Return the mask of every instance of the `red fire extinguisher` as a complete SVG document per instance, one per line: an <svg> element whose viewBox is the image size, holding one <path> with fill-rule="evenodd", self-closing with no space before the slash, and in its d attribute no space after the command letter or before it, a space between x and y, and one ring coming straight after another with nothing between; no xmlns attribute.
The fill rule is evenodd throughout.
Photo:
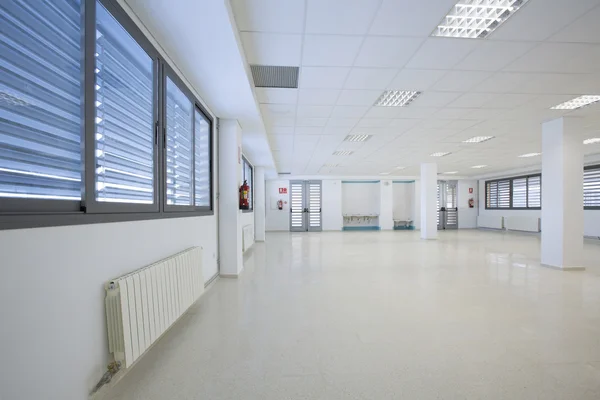
<svg viewBox="0 0 600 400"><path fill-rule="evenodd" d="M239 193L239 205L240 209L246 210L249 209L249 185L248 186L246 179L241 187L240 186Z"/></svg>
<svg viewBox="0 0 600 400"><path fill-rule="evenodd" d="M469 208L474 208L474 200L473 198L469 198L468 202Z"/></svg>
<svg viewBox="0 0 600 400"><path fill-rule="evenodd" d="M283 202L281 199L277 201L277 206L279 210L282 210L283 208Z"/></svg>

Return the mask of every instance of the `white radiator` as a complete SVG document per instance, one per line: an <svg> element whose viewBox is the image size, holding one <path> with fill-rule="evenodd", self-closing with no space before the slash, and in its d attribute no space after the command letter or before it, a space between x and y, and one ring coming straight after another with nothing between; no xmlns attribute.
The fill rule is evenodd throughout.
<svg viewBox="0 0 600 400"><path fill-rule="evenodd" d="M479 215L477 218L477 227L479 228L500 229L504 229L504 217L500 216L485 216Z"/></svg>
<svg viewBox="0 0 600 400"><path fill-rule="evenodd" d="M243 238L242 239L243 252L251 248L254 243L254 226L250 224L243 226L242 234Z"/></svg>
<svg viewBox="0 0 600 400"><path fill-rule="evenodd" d="M524 217L511 216L509 217L505 217L505 226L507 230L519 231L532 232L540 232L540 218Z"/></svg>
<svg viewBox="0 0 600 400"><path fill-rule="evenodd" d="M106 306L109 350L114 356L115 361L120 361L125 368L129 367L200 297L204 290L204 280L202 270L202 248L194 247L131 273L106 283Z"/></svg>

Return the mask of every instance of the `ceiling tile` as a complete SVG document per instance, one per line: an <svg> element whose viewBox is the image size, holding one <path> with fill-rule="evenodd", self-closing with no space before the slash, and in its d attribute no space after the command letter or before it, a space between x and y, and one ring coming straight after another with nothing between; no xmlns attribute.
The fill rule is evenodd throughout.
<svg viewBox="0 0 600 400"><path fill-rule="evenodd" d="M523 56L506 67L503 71L532 72L581 73L587 73L598 72L600 69L600 46L589 44L561 43L542 43Z"/></svg>
<svg viewBox="0 0 600 400"><path fill-rule="evenodd" d="M293 117L270 116L267 116L266 119L266 125L272 129L276 127L293 127L295 123L295 118Z"/></svg>
<svg viewBox="0 0 600 400"><path fill-rule="evenodd" d="M325 135L345 135L349 134L352 129L352 126L347 126L343 127L337 126L326 126L323 130L322 134ZM354 123L358 122L356 119Z"/></svg>
<svg viewBox="0 0 600 400"><path fill-rule="evenodd" d="M362 41L362 37L358 36L343 36L321 35L306 35L304 39L304 44L302 65L307 66L352 66L355 59L359 51Z"/></svg>
<svg viewBox="0 0 600 400"><path fill-rule="evenodd" d="M327 118L330 116L334 106L324 106L302 105L297 106L297 118Z"/></svg>
<svg viewBox="0 0 600 400"><path fill-rule="evenodd" d="M282 117L295 117L296 107L297 106L289 104L261 104L260 107L264 115Z"/></svg>
<svg viewBox="0 0 600 400"><path fill-rule="evenodd" d="M291 135L295 132L293 127L274 127L270 129L269 130L269 134L272 135Z"/></svg>
<svg viewBox="0 0 600 400"><path fill-rule="evenodd" d="M284 33L303 33L304 27L305 0L287 0L284 2L280 0L232 0L232 9L233 9L237 26L240 31L252 31Z"/></svg>
<svg viewBox="0 0 600 400"><path fill-rule="evenodd" d="M522 92L521 89L524 84L532 79L535 75L520 73L498 72L474 87L472 90L473 92L492 93L507 93L511 92L515 93Z"/></svg>
<svg viewBox="0 0 600 400"><path fill-rule="evenodd" d="M421 47L406 65L406 68L413 69L450 69L464 59L468 54L479 46L481 41L475 40L470 40L451 38L433 37L427 39Z"/></svg>
<svg viewBox="0 0 600 400"><path fill-rule="evenodd" d="M342 90L339 99L338 97L337 105L355 105L372 106L380 95L381 95L382 91L378 90Z"/></svg>
<svg viewBox="0 0 600 400"><path fill-rule="evenodd" d="M398 107L371 107L364 116L364 118L395 118L398 113Z"/></svg>
<svg viewBox="0 0 600 400"><path fill-rule="evenodd" d="M271 137L271 141L272 150L277 151L284 151L288 152L293 150L293 135L280 135Z"/></svg>
<svg viewBox="0 0 600 400"><path fill-rule="evenodd" d="M336 105L333 110L330 116L332 118L360 118L365 115L368 109L369 111L370 106L344 106Z"/></svg>
<svg viewBox="0 0 600 400"><path fill-rule="evenodd" d="M291 66L299 66L300 62L302 45L302 36L300 35L259 33L255 32L242 32L241 37L248 64Z"/></svg>
<svg viewBox="0 0 600 400"><path fill-rule="evenodd" d="M380 89L382 90L388 88L391 81L396 75L398 71L397 69L369 68L352 68L348 76L344 86L345 89Z"/></svg>
<svg viewBox="0 0 600 400"><path fill-rule="evenodd" d="M596 43L600 43L600 24L597 23L600 21L600 5L594 9L588 12L572 23L550 38L550 41L557 42Z"/></svg>
<svg viewBox="0 0 600 400"><path fill-rule="evenodd" d="M296 125L298 127L322 127L326 125L328 120L328 118L297 118Z"/></svg>
<svg viewBox="0 0 600 400"><path fill-rule="evenodd" d="M259 103L286 104L296 104L298 95L298 89L264 88L255 88L256 92Z"/></svg>
<svg viewBox="0 0 600 400"><path fill-rule="evenodd" d="M430 108L424 107L414 107L408 106L410 107L400 107L398 111L398 118L405 118L412 119L416 118L417 119L426 118L434 114L440 108L428 107Z"/></svg>
<svg viewBox="0 0 600 400"><path fill-rule="evenodd" d="M322 134L323 130L323 126L317 126L319 127L311 126L296 126L295 130L295 134L298 135L318 135Z"/></svg>
<svg viewBox="0 0 600 400"><path fill-rule="evenodd" d="M355 126L358 122L360 120L357 118L330 118L327 124L327 127L332 128L351 128Z"/></svg>
<svg viewBox="0 0 600 400"><path fill-rule="evenodd" d="M447 105L448 107L455 108L478 108L483 106L487 102L493 99L498 94L486 93L465 93L452 102Z"/></svg>
<svg viewBox="0 0 600 400"><path fill-rule="evenodd" d="M491 41L483 41L480 46L467 56L466 58L456 65L456 69L466 70L497 71L503 68L526 53L534 47L537 43L527 42L513 42Z"/></svg>
<svg viewBox="0 0 600 400"><path fill-rule="evenodd" d="M537 95L527 94L499 94L484 105L487 108L505 108L510 109L515 108L524 104L531 101L537 97Z"/></svg>
<svg viewBox="0 0 600 400"><path fill-rule="evenodd" d="M380 0L308 0L307 4L306 33L331 34L355 34L359 35L366 34L380 3Z"/></svg>
<svg viewBox="0 0 600 400"><path fill-rule="evenodd" d="M433 86L430 90L437 91L454 91L458 92L460 91L465 92L470 90L474 86L491 76L491 72L473 71L450 71Z"/></svg>
<svg viewBox="0 0 600 400"><path fill-rule="evenodd" d="M545 0L543 1L530 1L509 19L498 29L490 35L489 40L495 40L534 41L543 41L599 4L597 0L581 0L573 1Z"/></svg>
<svg viewBox="0 0 600 400"><path fill-rule="evenodd" d="M418 97L414 100L408 108L416 107L443 107L445 106L457 98L462 93L452 92L424 92Z"/></svg>
<svg viewBox="0 0 600 400"><path fill-rule="evenodd" d="M379 118L362 118L355 127L362 128L373 128L386 127L390 124L392 120L391 119Z"/></svg>
<svg viewBox="0 0 600 400"><path fill-rule="evenodd" d="M422 69L416 70L402 69L390 84L390 89L401 90L410 90L423 91L427 90L447 73L447 71L441 70L430 70Z"/></svg>
<svg viewBox="0 0 600 400"><path fill-rule="evenodd" d="M456 0L429 0L425 1L405 0L384 0L376 16L369 33L375 35L409 36L416 37L425 37L429 36L438 24L456 2Z"/></svg>
<svg viewBox="0 0 600 400"><path fill-rule="evenodd" d="M348 67L302 67L300 71L299 86L301 88L335 89L342 89L347 76L350 70Z"/></svg>
<svg viewBox="0 0 600 400"><path fill-rule="evenodd" d="M425 39L417 38L403 38L375 36L369 36L365 39L354 65L364 67L394 67L398 68L404 66L421 45Z"/></svg>
<svg viewBox="0 0 600 400"><path fill-rule="evenodd" d="M341 91L335 90L303 89L299 89L299 94L298 103L305 105L331 105L335 104Z"/></svg>

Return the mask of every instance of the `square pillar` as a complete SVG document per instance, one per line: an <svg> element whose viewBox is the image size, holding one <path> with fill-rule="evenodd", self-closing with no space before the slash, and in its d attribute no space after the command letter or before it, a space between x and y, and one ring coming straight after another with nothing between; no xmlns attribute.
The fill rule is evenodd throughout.
<svg viewBox="0 0 600 400"><path fill-rule="evenodd" d="M578 134L580 119L563 117L542 124L542 204L541 261L542 265L565 270L572 269L583 269L580 258L583 248L584 223L583 202L583 146L581 138Z"/></svg>
<svg viewBox="0 0 600 400"><path fill-rule="evenodd" d="M254 213L255 241L265 241L265 231L266 209L265 177L265 167L255 167L254 174Z"/></svg>
<svg viewBox="0 0 600 400"><path fill-rule="evenodd" d="M421 199L421 239L437 239L437 164L433 163L423 163L421 166L421 181L420 179Z"/></svg>
<svg viewBox="0 0 600 400"><path fill-rule="evenodd" d="M391 180L380 180L380 207L379 224L381 230L393 230L394 223L393 222L393 188Z"/></svg>
<svg viewBox="0 0 600 400"><path fill-rule="evenodd" d="M219 208L219 231L220 275L226 277L237 277L243 268L242 239L242 233L239 208L239 189L241 182L242 129L236 120L219 120L219 196L218 200Z"/></svg>

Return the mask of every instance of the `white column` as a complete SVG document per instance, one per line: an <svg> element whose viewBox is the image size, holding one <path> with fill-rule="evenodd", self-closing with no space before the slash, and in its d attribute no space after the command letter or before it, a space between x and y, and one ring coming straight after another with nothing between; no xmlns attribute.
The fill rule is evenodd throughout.
<svg viewBox="0 0 600 400"><path fill-rule="evenodd" d="M237 277L243 268L242 241L242 233L239 208L239 188L241 184L241 176L242 131L240 126L236 120L220 120L219 139L219 226L220 272L221 276L232 277Z"/></svg>
<svg viewBox="0 0 600 400"><path fill-rule="evenodd" d="M433 163L423 163L421 166L421 179L420 183L421 193L421 239L437 239L437 222L436 215L437 211L436 207L437 201L437 164Z"/></svg>
<svg viewBox="0 0 600 400"><path fill-rule="evenodd" d="M379 223L381 230L393 230L393 189L391 180L382 180L380 183L380 208Z"/></svg>
<svg viewBox="0 0 600 400"><path fill-rule="evenodd" d="M580 257L583 249L584 220L583 205L583 145L579 133L580 119L563 117L542 124L542 204L541 263L546 266L562 269L582 269Z"/></svg>
<svg viewBox="0 0 600 400"><path fill-rule="evenodd" d="M265 179L265 171L264 167L255 167L254 174L254 213L255 241L265 241L265 230L266 208Z"/></svg>

